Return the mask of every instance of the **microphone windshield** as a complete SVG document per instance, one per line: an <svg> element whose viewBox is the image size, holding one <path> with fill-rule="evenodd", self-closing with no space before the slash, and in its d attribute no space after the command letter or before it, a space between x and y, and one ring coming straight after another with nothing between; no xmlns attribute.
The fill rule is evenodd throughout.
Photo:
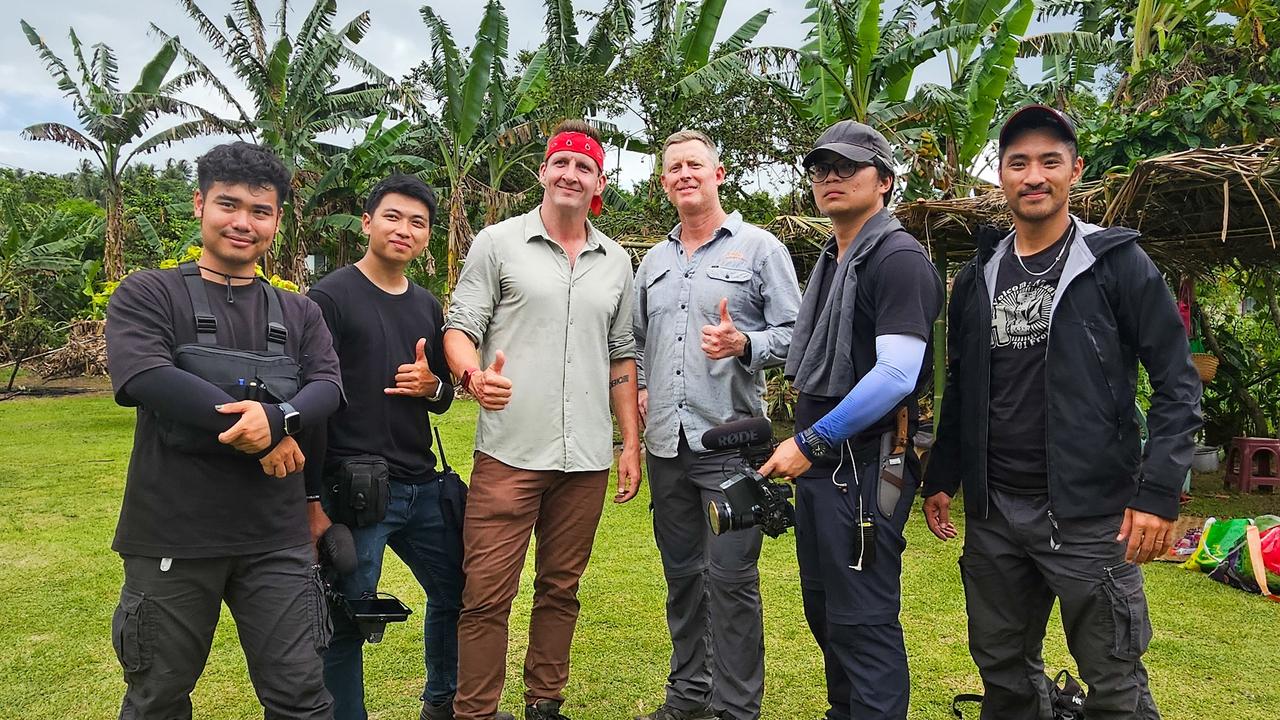
<svg viewBox="0 0 1280 720"><path fill-rule="evenodd" d="M353 538L350 529L345 525L335 523L322 535L319 541L319 548L321 556L339 575L347 575L355 571L358 562Z"/></svg>
<svg viewBox="0 0 1280 720"><path fill-rule="evenodd" d="M714 427L703 433L702 444L709 450L726 450L755 445L766 445L772 441L772 429L770 421L765 417L737 420Z"/></svg>

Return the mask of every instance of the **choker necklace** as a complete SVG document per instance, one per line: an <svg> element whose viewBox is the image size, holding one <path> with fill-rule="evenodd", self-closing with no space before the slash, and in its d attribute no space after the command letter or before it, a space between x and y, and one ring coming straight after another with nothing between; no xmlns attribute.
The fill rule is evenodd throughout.
<svg viewBox="0 0 1280 720"><path fill-rule="evenodd" d="M1051 271L1063 257L1074 236L1074 229L1071 234L1065 240L1062 244L1062 247L1052 263L1045 270L1038 272L1029 271L1021 255L1017 253L1016 240L1013 244L1012 251L1024 271L1028 274L1034 277L1039 277L1044 275Z"/></svg>
<svg viewBox="0 0 1280 720"><path fill-rule="evenodd" d="M256 275L245 276L229 274L203 265L197 264L198 268L203 271L207 271L220 276L224 278L227 290L227 294L226 299L229 304L235 304L233 299L231 279L244 280L258 280Z"/></svg>

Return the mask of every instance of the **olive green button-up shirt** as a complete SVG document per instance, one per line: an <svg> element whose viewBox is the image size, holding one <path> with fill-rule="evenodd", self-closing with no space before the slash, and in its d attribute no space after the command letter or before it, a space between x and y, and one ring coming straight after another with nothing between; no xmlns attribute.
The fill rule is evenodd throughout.
<svg viewBox="0 0 1280 720"><path fill-rule="evenodd" d="M635 357L635 345L632 334L633 274L629 253L589 223L587 243L571 268L565 251L548 236L537 207L530 212L483 229L474 239L455 288L445 327L464 331L479 347L482 367L487 367L502 349L506 359L502 374L512 381L512 396L507 406L499 411L480 410L475 448L506 464L528 470L590 471L610 468L613 460L610 403L610 361Z"/></svg>

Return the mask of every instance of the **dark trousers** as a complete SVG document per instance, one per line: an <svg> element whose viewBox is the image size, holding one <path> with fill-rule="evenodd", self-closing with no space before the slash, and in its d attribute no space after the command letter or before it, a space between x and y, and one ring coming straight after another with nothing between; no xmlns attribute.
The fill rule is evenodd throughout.
<svg viewBox="0 0 1280 720"><path fill-rule="evenodd" d="M715 535L710 530L707 512L708 502L726 500L719 486L736 462L734 453L718 452L694 453L681 432L677 458L664 458L648 455L647 461L654 514L654 530L668 588L666 611L673 649L665 703L682 711L712 706L734 720L754 720L759 717L764 687L764 651L762 610L757 566L763 536L758 527Z"/></svg>
<svg viewBox="0 0 1280 720"><path fill-rule="evenodd" d="M815 466L797 480L797 515L796 536L805 618L823 653L829 706L827 720L906 719L909 699L910 681L900 615L902 553L907 545L903 532L918 482L910 471L904 473L904 486L895 504L881 509L878 458L874 452L853 461L845 448L842 464ZM870 514L876 526L873 562L858 550L858 518Z"/></svg>
<svg viewBox="0 0 1280 720"><path fill-rule="evenodd" d="M267 720L285 719L308 720L333 718L331 698L323 683L321 655L329 638L329 619L310 544L282 550L241 556L201 559L168 559L123 555L125 583L112 622L113 643L128 687L120 711L121 720L189 720L192 716L191 694L207 660L223 601L234 617L251 679Z"/></svg>
<svg viewBox="0 0 1280 720"><path fill-rule="evenodd" d="M965 589L971 653L984 681L983 719L994 720L1047 720L1051 717L1042 654L1043 637L1055 598L1059 600L1067 644L1089 689L1084 711L1089 720L1159 719L1149 688L1146 670L1140 659L1152 635L1140 568L1124 561L1125 544L1115 541L1123 515L1057 521L1056 550L1051 544L1052 527L1047 494L1021 495L990 489L989 518L968 517L960 566Z"/></svg>
<svg viewBox="0 0 1280 720"><path fill-rule="evenodd" d="M425 684L422 699L436 706L452 699L457 681L457 626L463 586L461 528L444 518L440 502L440 482L409 484L392 481L386 515L382 523L352 530L358 561L357 572L343 579L340 589L346 598L358 598L364 593L376 590L381 573L385 548L389 546L410 570L427 595L424 617L424 646ZM334 613L334 637L324 656L325 683L333 695L336 720L361 720L365 718L362 654L364 639L356 625L342 613Z"/></svg>
<svg viewBox="0 0 1280 720"><path fill-rule="evenodd" d="M543 699L561 701L568 678L570 648L580 608L577 595L580 580L588 564L608 482L609 470L574 472L521 470L476 452L464 525L464 567L466 578L459 627L458 687L454 705L457 720L490 720L497 710L505 678L509 617L532 534L537 536L533 603L524 672L526 704Z"/></svg>

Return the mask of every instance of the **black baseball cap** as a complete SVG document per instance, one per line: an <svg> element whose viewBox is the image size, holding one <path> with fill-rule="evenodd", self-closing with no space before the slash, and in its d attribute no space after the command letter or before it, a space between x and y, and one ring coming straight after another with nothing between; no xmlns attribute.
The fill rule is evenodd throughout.
<svg viewBox="0 0 1280 720"><path fill-rule="evenodd" d="M802 164L806 168L814 162L816 154L825 149L855 162L873 162L886 172L893 172L893 150L882 134L868 125L851 120L845 120L832 125L818 138L815 148L805 155Z"/></svg>
<svg viewBox="0 0 1280 720"><path fill-rule="evenodd" d="M1056 127L1071 143L1078 143L1075 123L1064 112L1043 104L1029 104L1018 109L1007 118L999 133L999 152L1003 152L1009 142L1021 131L1030 127Z"/></svg>

